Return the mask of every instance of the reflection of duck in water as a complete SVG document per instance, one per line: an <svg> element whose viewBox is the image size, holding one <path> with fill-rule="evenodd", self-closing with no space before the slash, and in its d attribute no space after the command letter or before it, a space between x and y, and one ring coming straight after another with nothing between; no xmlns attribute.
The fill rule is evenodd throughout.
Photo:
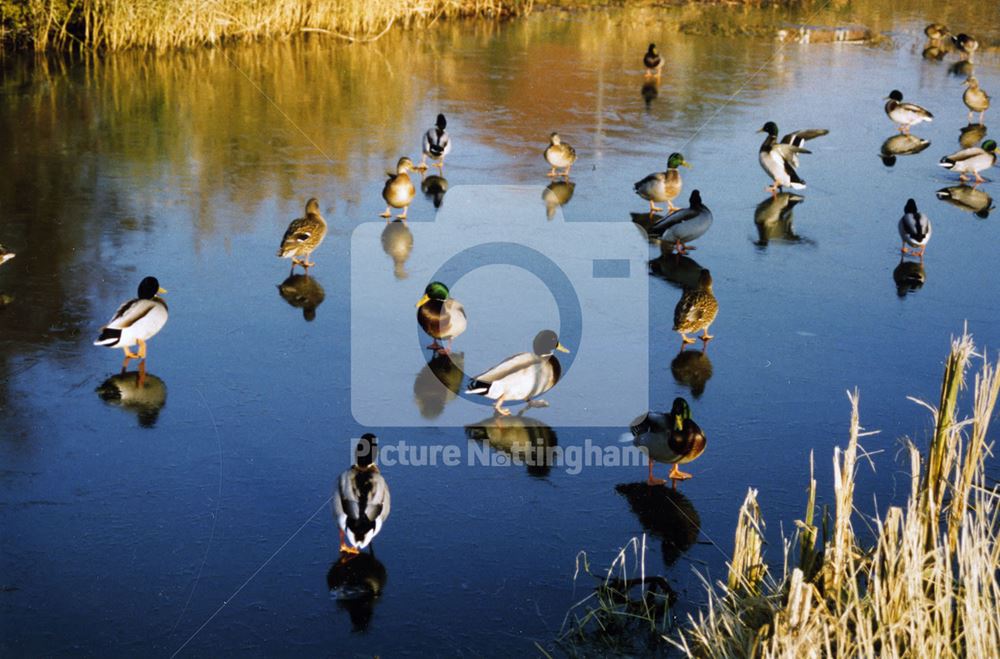
<svg viewBox="0 0 1000 659"><path fill-rule="evenodd" d="M697 541L700 531L700 517L692 502L684 495L674 488L652 487L645 483L624 483L616 486L615 490L627 500L631 509L646 532L662 541L662 551L665 565L670 566Z"/></svg>
<svg viewBox="0 0 1000 659"><path fill-rule="evenodd" d="M552 448L558 445L556 433L550 426L538 420L520 415L505 417L491 417L465 427L467 439L488 442L493 449L511 456L513 460L526 465L529 474L535 476L544 476L548 474L554 460Z"/></svg>
<svg viewBox="0 0 1000 659"><path fill-rule="evenodd" d="M692 420L689 405L683 398L678 397L674 401L670 413L663 413L650 411L635 419L630 426L634 445L646 449L648 458L648 484L653 485L662 485L666 480L653 478L653 461L674 465L668 476L672 481L689 479L692 475L679 470L678 465L693 461L704 452L707 442L706 438L700 427Z"/></svg>
<svg viewBox="0 0 1000 659"><path fill-rule="evenodd" d="M673 253L673 246L662 242L660 257L649 262L650 274L661 278L682 289L691 289L697 287L701 276L702 267L692 258Z"/></svg>
<svg viewBox="0 0 1000 659"><path fill-rule="evenodd" d="M902 299L908 293L913 293L923 287L926 277L923 261L919 261L907 260L901 255L899 263L893 271L893 280L896 286L898 296Z"/></svg>
<svg viewBox="0 0 1000 659"><path fill-rule="evenodd" d="M880 157L884 165L888 167L894 166L898 156L902 156L913 155L921 152L930 146L930 141L908 133L898 133L891 136L884 141L880 150Z"/></svg>
<svg viewBox="0 0 1000 659"><path fill-rule="evenodd" d="M308 260L309 255L318 248L323 241L327 232L327 224L320 212L318 200L311 197L307 202L305 209L305 215L292 221L289 225L283 237L277 253L278 258L292 258L292 273L296 265L301 265L305 271L316 264Z"/></svg>
<svg viewBox="0 0 1000 659"><path fill-rule="evenodd" d="M965 211L973 213L978 217L986 219L993 208L991 196L981 189L967 185L960 185L943 188L936 193L937 198L947 202Z"/></svg>
<svg viewBox="0 0 1000 659"><path fill-rule="evenodd" d="M546 207L546 213L549 220L553 219L556 209L567 204L572 199L575 189L575 183L567 180L557 180L552 182L543 190L542 197Z"/></svg>
<svg viewBox="0 0 1000 659"><path fill-rule="evenodd" d="M314 278L307 275L293 274L286 279L277 286L280 295L291 307L301 308L306 321L315 320L317 307L324 302L325 292L321 284Z"/></svg>
<svg viewBox="0 0 1000 659"><path fill-rule="evenodd" d="M550 330L543 330L537 334L533 342L533 351L516 354L504 360L494 367L472 379L466 391L467 394L477 394L495 400L494 410L499 414L506 416L510 414L509 410L503 407L504 401L526 401L529 407L546 407L548 403L537 398L555 386L561 377L562 368L557 358L553 355L553 351L570 352L567 348L561 345L555 332Z"/></svg>
<svg viewBox="0 0 1000 659"><path fill-rule="evenodd" d="M970 123L960 129L959 143L962 148L971 148L980 144L984 139L988 128L983 124L974 124Z"/></svg>
<svg viewBox="0 0 1000 659"><path fill-rule="evenodd" d="M974 73L974 66L971 61L963 59L955 62L949 66L948 71L949 74L956 77L968 77Z"/></svg>
<svg viewBox="0 0 1000 659"><path fill-rule="evenodd" d="M380 531L390 512L390 496L389 489L376 464L377 437L367 432L359 441L355 450L355 463L339 476L333 495L333 513L340 529L340 552L347 554L356 554L370 544L372 540ZM345 536L349 544L344 542Z"/></svg>
<svg viewBox="0 0 1000 659"><path fill-rule="evenodd" d="M440 208L443 202L444 196L448 189L448 181L443 175L431 175L421 178L421 190L427 199L431 201L435 209Z"/></svg>
<svg viewBox="0 0 1000 659"><path fill-rule="evenodd" d="M445 406L456 397L460 389L464 376L464 355L460 353L435 353L432 358L417 375L413 385L414 398L421 416L427 419L437 418L443 411Z"/></svg>
<svg viewBox="0 0 1000 659"><path fill-rule="evenodd" d="M355 631L366 631L373 615L374 604L383 591L387 580L387 572L385 567L372 553L364 553L354 556L342 556L332 564L327 574L327 583L331 596L337 600L339 607L347 610Z"/></svg>
<svg viewBox="0 0 1000 659"><path fill-rule="evenodd" d="M775 240L789 242L800 242L801 238L794 232L793 221L793 210L796 205L804 201L804 197L791 193L782 192L764 199L755 209L754 220L758 233L758 246L766 246L770 240Z"/></svg>
<svg viewBox="0 0 1000 659"><path fill-rule="evenodd" d="M713 376L713 365L707 354L703 351L686 350L682 349L674 358L671 363L671 373L677 383L688 387L695 398L699 398L703 394L707 381Z"/></svg>
<svg viewBox="0 0 1000 659"><path fill-rule="evenodd" d="M413 235L406 223L400 220L394 220L387 223L381 235L381 241L384 252L391 257L394 263L394 277L399 280L406 279L408 275L404 269L413 247Z"/></svg>
<svg viewBox="0 0 1000 659"><path fill-rule="evenodd" d="M166 405L167 388L163 380L156 376L148 373L142 379L139 372L127 372L110 377L97 387L96 392L105 403L116 406L136 414L141 427L148 428L154 427L161 409Z"/></svg>

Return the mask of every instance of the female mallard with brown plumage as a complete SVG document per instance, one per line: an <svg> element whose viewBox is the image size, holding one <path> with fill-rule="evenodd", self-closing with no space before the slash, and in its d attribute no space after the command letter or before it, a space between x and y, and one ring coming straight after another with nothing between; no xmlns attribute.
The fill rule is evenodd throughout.
<svg viewBox="0 0 1000 659"><path fill-rule="evenodd" d="M415 195L415 188L408 174L414 168L412 160L408 157L401 157L397 163L396 172L388 174L388 178L383 188L382 195L387 204L386 210L380 216L389 219L392 215L391 208L403 209L402 213L396 216L400 219L407 219L407 210Z"/></svg>
<svg viewBox="0 0 1000 659"><path fill-rule="evenodd" d="M327 231L327 224L321 214L317 198L310 198L306 204L304 217L293 220L289 225L283 237L277 253L279 258L292 258L292 272L296 265L301 265L306 272L316 264L308 260L309 255L322 243Z"/></svg>
<svg viewBox="0 0 1000 659"><path fill-rule="evenodd" d="M575 149L571 146L562 142L561 138L558 133L553 132L550 137L550 143L544 152L544 157L551 167L551 171L546 176L553 177L557 176L557 168L561 168L564 170L561 175L565 177L569 176L571 168L577 158Z"/></svg>
<svg viewBox="0 0 1000 659"><path fill-rule="evenodd" d="M467 326L467 318L463 305L455 299L451 298L449 290L445 284L435 281L427 285L423 296L416 305L418 309L417 314L418 323L425 332L434 339L433 343L426 348L445 354L449 353L453 339L463 333ZM437 341L448 340L448 347L442 347Z"/></svg>
<svg viewBox="0 0 1000 659"><path fill-rule="evenodd" d="M690 479L692 475L679 470L678 465L693 461L703 453L707 444L707 440L699 425L692 420L689 406L685 399L679 397L674 400L670 414L650 411L634 420L631 425L634 446L647 449L648 463L648 484L653 485L664 485L666 480L653 477L653 461L674 465L668 476L672 481Z"/></svg>
<svg viewBox="0 0 1000 659"><path fill-rule="evenodd" d="M681 153L672 153L668 158L666 171L653 173L634 184L634 191L642 198L648 201L650 205L650 214L664 209L655 206L655 202L666 202L670 212L678 210L671 201L680 194L682 187L682 181L678 166L691 167Z"/></svg>
<svg viewBox="0 0 1000 659"><path fill-rule="evenodd" d="M977 77L971 76L963 83L967 87L963 94L963 101L969 110L968 115L968 120L971 125L974 113L979 112L979 124L982 124L985 111L990 107L990 96L980 88Z"/></svg>
<svg viewBox="0 0 1000 659"><path fill-rule="evenodd" d="M682 335L682 345L694 343L694 338L689 338L687 334L703 330L701 340L706 343L715 337L707 333L718 312L718 303L714 295L712 287L712 278L709 270L703 268L696 288L686 289L682 295L674 310L674 330Z"/></svg>

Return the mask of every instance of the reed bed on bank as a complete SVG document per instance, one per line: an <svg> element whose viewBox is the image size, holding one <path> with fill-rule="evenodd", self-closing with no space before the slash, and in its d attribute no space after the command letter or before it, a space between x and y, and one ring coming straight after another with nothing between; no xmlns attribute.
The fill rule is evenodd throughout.
<svg viewBox="0 0 1000 659"><path fill-rule="evenodd" d="M442 19L473 16L497 18L527 14L532 10L533 0L315 0L308 2L297 0L172 0L165 2L158 0L0 0L0 42L29 44L37 51L56 49L93 49L115 51L133 48L160 50L214 45L225 42L287 37L303 33L315 33L352 41L373 41L394 26L425 26Z"/></svg>
<svg viewBox="0 0 1000 659"><path fill-rule="evenodd" d="M863 457L857 393L849 394L852 412L848 445L834 452L835 511L815 524L816 482L811 481L806 512L794 538L784 544L784 574L776 580L769 575L763 553L764 543L756 490L750 490L739 512L734 553L726 584L708 585L708 604L671 642L689 656L704 657L1000 657L1000 543L998 539L998 491L987 488L983 464L990 451L987 432L1000 389L999 365L976 353L971 337L966 333L952 342L937 406L916 400L934 414L935 428L926 456L911 442L905 443L911 469L910 493L904 506L892 507L872 520L874 541L862 542L855 533L854 477L859 456ZM971 386L972 405L967 418L958 418L959 395L973 359L981 362Z"/></svg>

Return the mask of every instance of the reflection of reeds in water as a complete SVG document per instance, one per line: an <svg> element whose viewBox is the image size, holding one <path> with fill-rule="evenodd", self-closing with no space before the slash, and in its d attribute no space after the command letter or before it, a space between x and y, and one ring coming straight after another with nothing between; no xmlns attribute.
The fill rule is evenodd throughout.
<svg viewBox="0 0 1000 659"><path fill-rule="evenodd" d="M150 428L155 426L160 412L166 403L167 390L164 380L147 372L143 384L139 384L140 373L136 372L127 372L112 376L97 387L96 392L105 403L122 408L136 415L141 427Z"/></svg>
<svg viewBox="0 0 1000 659"><path fill-rule="evenodd" d="M491 448L509 455L517 463L525 465L529 474L535 476L545 476L549 474L556 457L553 450L558 444L556 432L548 425L536 419L517 415L505 417L494 416L466 426L466 436L472 440L488 442Z"/></svg>
<svg viewBox="0 0 1000 659"><path fill-rule="evenodd" d="M394 262L394 275L397 280L402 280L408 277L405 266L413 247L413 235L406 223L401 220L395 220L387 223L381 235L381 242L383 250Z"/></svg>
<svg viewBox="0 0 1000 659"><path fill-rule="evenodd" d="M348 611L354 631L365 631L369 626L374 610L374 604L384 589L387 579L387 571L383 564L370 552L363 552L353 556L345 555L332 564L327 574L327 583L332 597L337 600L339 606Z"/></svg>
<svg viewBox="0 0 1000 659"><path fill-rule="evenodd" d="M911 472L909 497L902 507L893 506L869 528L875 540L865 543L853 531L855 469L861 451L857 393L851 395L852 415L847 449L834 451L835 510L832 519L814 520L816 482L810 484L806 513L794 542L786 544L785 573L777 582L767 574L762 548L763 536L755 489L750 490L739 514L734 552L727 583L719 592L709 586L708 612L699 614L675 642L684 652L698 656L814 656L819 647L838 656L945 656L1000 657L1000 574L996 569L1000 546L1000 528L997 524L996 494L987 487L983 463L989 452L987 432L1000 389L997 365L984 361L973 382L972 418L959 421L956 402L975 348L968 334L952 341L937 408L924 404L934 415L936 427L925 459L911 442L906 443Z"/></svg>
<svg viewBox="0 0 1000 659"><path fill-rule="evenodd" d="M305 321L311 321L315 319L317 309L323 302L325 298L325 292L321 284L312 276L300 274L290 276L277 286L280 295L291 307L302 308Z"/></svg>
<svg viewBox="0 0 1000 659"><path fill-rule="evenodd" d="M699 398L704 392L707 382L713 376L713 365L706 352L692 349L693 350L681 350L672 361L670 366L673 377L680 384L688 387L695 398Z"/></svg>
<svg viewBox="0 0 1000 659"><path fill-rule="evenodd" d="M446 405L457 397L464 377L464 353L454 353L447 354L436 353L432 358L417 375L413 386L414 398L421 416L427 419L437 418L443 411Z"/></svg>
<svg viewBox="0 0 1000 659"><path fill-rule="evenodd" d="M644 482L617 484L616 491L626 498L632 510L647 533L662 540L662 551L665 565L670 566L688 549L697 541L700 531L700 516L691 501L683 494L672 487L660 486L651 486Z"/></svg>

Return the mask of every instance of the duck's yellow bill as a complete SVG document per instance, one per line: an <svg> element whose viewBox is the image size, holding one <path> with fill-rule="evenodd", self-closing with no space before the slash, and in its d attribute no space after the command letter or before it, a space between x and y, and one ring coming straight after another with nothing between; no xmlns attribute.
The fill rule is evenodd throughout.
<svg viewBox="0 0 1000 659"><path fill-rule="evenodd" d="M430 300L429 296L425 294L418 302L415 306L418 308L424 305L425 304Z"/></svg>
<svg viewBox="0 0 1000 659"><path fill-rule="evenodd" d="M556 350L566 353L570 353L570 350L565 347L564 347L561 343L556 346Z"/></svg>
<svg viewBox="0 0 1000 659"><path fill-rule="evenodd" d="M675 430L679 431L683 430L683 420L680 415L676 415L674 424Z"/></svg>
<svg viewBox="0 0 1000 659"><path fill-rule="evenodd" d="M684 161L680 164L683 166L689 168L693 168L693 166L689 163L686 161Z"/></svg>
<svg viewBox="0 0 1000 659"><path fill-rule="evenodd" d="M161 287L158 290L158 294L166 294L168 291L165 289Z"/></svg>

